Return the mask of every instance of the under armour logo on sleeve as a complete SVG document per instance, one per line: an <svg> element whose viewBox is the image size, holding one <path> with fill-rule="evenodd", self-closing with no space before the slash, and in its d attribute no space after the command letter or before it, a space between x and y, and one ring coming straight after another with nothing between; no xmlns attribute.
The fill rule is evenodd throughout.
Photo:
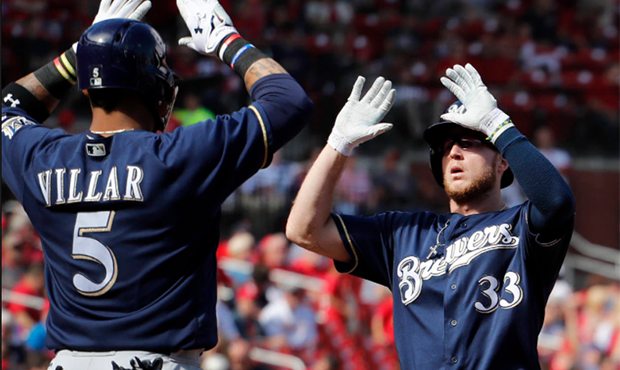
<svg viewBox="0 0 620 370"><path fill-rule="evenodd" d="M13 94L9 93L3 99L3 101L12 107L16 107L21 103L19 99L15 98L13 98Z"/></svg>

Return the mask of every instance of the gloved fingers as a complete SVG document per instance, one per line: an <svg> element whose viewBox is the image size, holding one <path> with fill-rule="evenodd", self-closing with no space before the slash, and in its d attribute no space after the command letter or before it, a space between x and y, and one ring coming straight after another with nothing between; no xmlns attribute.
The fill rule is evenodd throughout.
<svg viewBox="0 0 620 370"><path fill-rule="evenodd" d="M358 76L356 81L355 82L352 90L350 95L348 99L348 101L359 101L364 84L366 79L362 76Z"/></svg>
<svg viewBox="0 0 620 370"><path fill-rule="evenodd" d="M97 14L102 14L107 12L110 7L112 0L101 0Z"/></svg>
<svg viewBox="0 0 620 370"><path fill-rule="evenodd" d="M372 126L368 128L367 133L370 137L371 138L378 136L392 129L393 125L394 124L388 123L379 123L377 124Z"/></svg>
<svg viewBox="0 0 620 370"><path fill-rule="evenodd" d="M117 17L122 18L126 16L122 14L122 10L125 10L126 1L124 0L113 0L108 10L108 17L114 15L114 17ZM118 10L121 9L120 11Z"/></svg>
<svg viewBox="0 0 620 370"><path fill-rule="evenodd" d="M450 112L449 113L445 113L440 116L441 119L447 121L458 123L461 119L463 115L462 113Z"/></svg>
<svg viewBox="0 0 620 370"><path fill-rule="evenodd" d="M384 99L379 108L382 112L387 113L391 108L394 103L395 99L395 93L396 93L395 89L391 89L388 93L387 97Z"/></svg>
<svg viewBox="0 0 620 370"><path fill-rule="evenodd" d="M385 81L385 79L381 76L376 79L371 87L365 95L361 100L361 102L366 103L370 103L379 92Z"/></svg>
<svg viewBox="0 0 620 370"><path fill-rule="evenodd" d="M228 14L219 2L217 2L214 8L213 13L218 17L221 22L228 25L232 25L232 21L229 16Z"/></svg>
<svg viewBox="0 0 620 370"><path fill-rule="evenodd" d="M150 0L145 0L147 1L144 1L130 14L128 18L138 20L142 20L146 14L151 8L152 4Z"/></svg>
<svg viewBox="0 0 620 370"><path fill-rule="evenodd" d="M446 78L450 79L451 81L460 87L463 92L467 87L466 82L462 79L457 71L451 68L447 68L449 69L446 69Z"/></svg>
<svg viewBox="0 0 620 370"><path fill-rule="evenodd" d="M370 103L372 107L379 108L386 97L390 91L392 86L392 82L388 80L385 80L379 91L372 101Z"/></svg>
<svg viewBox="0 0 620 370"><path fill-rule="evenodd" d="M136 19L131 17L131 16L134 11L140 4L142 0L115 0L108 11L108 18L125 18Z"/></svg>
<svg viewBox="0 0 620 370"><path fill-rule="evenodd" d="M468 70L466 70L463 66L456 64L453 68L459 75L461 79L465 82L466 86L470 89L475 89L476 85Z"/></svg>
<svg viewBox="0 0 620 370"><path fill-rule="evenodd" d="M185 21L187 23L190 18L190 9L189 9L191 5L189 1L185 0L178 0L176 1L177 7L182 17Z"/></svg>
<svg viewBox="0 0 620 370"><path fill-rule="evenodd" d="M193 49L195 48L192 37L190 36L186 37L184 37L178 40L178 44L181 46L185 46L189 47Z"/></svg>
<svg viewBox="0 0 620 370"><path fill-rule="evenodd" d="M482 80L480 75L476 69L469 63L465 64L465 68L469 73L469 74L472 78L475 85L478 86L485 86L485 85Z"/></svg>
<svg viewBox="0 0 620 370"><path fill-rule="evenodd" d="M440 77L440 82L450 91L454 94L456 98L462 102L465 100L465 93L461 87L456 83L452 80L446 77Z"/></svg>

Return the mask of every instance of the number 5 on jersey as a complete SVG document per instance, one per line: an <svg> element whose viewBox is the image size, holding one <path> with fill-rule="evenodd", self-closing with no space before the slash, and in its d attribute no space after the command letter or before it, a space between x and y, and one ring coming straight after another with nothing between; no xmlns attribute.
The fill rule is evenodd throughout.
<svg viewBox="0 0 620 370"><path fill-rule="evenodd" d="M72 251L72 258L78 260L86 260L98 263L104 267L105 271L105 277L100 283L94 282L81 273L76 273L73 277L73 283L80 294L87 296L99 296L105 294L116 282L118 271L116 258L113 252L105 245L93 238L84 235L95 232L107 232L111 231L115 211L101 211L99 212L81 212L77 214L73 236Z"/></svg>

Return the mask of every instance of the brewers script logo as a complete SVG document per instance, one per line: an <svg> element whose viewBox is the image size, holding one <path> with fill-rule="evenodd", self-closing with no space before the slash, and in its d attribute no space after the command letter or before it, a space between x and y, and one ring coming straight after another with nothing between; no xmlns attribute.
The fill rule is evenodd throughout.
<svg viewBox="0 0 620 370"><path fill-rule="evenodd" d="M511 225L507 224L488 226L482 230L474 232L471 236L463 237L450 244L446 249L445 256L440 258L422 261L416 256L408 256L401 260L397 268L397 274L400 280L399 287L402 303L407 305L414 301L421 293L423 282L435 276L441 276L458 268L467 265L475 258L489 251L501 249L513 249L517 247L520 239L511 233Z"/></svg>

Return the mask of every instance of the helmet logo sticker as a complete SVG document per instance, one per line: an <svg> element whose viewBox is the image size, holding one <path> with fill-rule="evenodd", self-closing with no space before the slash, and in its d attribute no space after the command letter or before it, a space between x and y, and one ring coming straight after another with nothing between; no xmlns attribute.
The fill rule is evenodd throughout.
<svg viewBox="0 0 620 370"><path fill-rule="evenodd" d="M101 67L102 66L98 65L96 66L92 66L90 76L90 86L92 87L97 86L101 86L102 84L102 79L100 73Z"/></svg>

